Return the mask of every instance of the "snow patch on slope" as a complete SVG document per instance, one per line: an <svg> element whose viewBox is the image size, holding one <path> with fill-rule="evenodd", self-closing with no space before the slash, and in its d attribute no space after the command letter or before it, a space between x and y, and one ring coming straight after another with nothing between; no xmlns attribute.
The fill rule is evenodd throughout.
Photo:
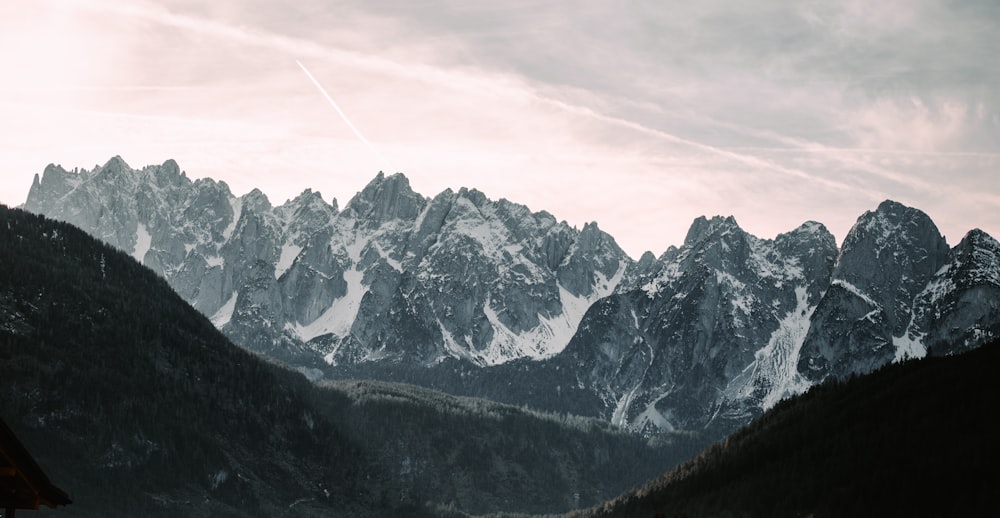
<svg viewBox="0 0 1000 518"><path fill-rule="evenodd" d="M854 285L849 282L842 279L836 279L831 282L831 285L836 285L840 286L849 292L860 298L872 306L879 307L880 305Z"/></svg>
<svg viewBox="0 0 1000 518"><path fill-rule="evenodd" d="M283 246L277 262L275 266L274 275L275 279L279 279L292 265L295 259L304 248L301 246L290 243L283 244Z"/></svg>
<svg viewBox="0 0 1000 518"><path fill-rule="evenodd" d="M612 415L611 421L615 426L624 427L627 425L627 412L635 398L635 395L638 390L640 385L637 385L623 395L617 402Z"/></svg>
<svg viewBox="0 0 1000 518"><path fill-rule="evenodd" d="M810 319L816 307L808 305L808 295L806 286L799 286L795 288L796 306L779 322L779 326L772 334L767 344L755 353L753 362L739 375L730 382L726 390L726 398L732 400L746 399L762 388L761 408L767 410L785 398L802 393L812 385L798 373L797 367L801 349L810 325Z"/></svg>
<svg viewBox="0 0 1000 518"><path fill-rule="evenodd" d="M229 202L233 212L233 216L231 221L222 233L224 241L228 242L236 228L237 223L241 216L242 212L242 204L241 200L235 197L230 197Z"/></svg>
<svg viewBox="0 0 1000 518"><path fill-rule="evenodd" d="M448 331L442 323L438 321L439 328L443 338L445 348L450 354L456 358L463 358L475 362L475 358L471 357L468 352L472 347L463 347L459 346L453 335ZM446 358L442 356L438 361L442 361Z"/></svg>
<svg viewBox="0 0 1000 518"><path fill-rule="evenodd" d="M501 322L495 310L486 302L483 307L483 311L493 330L493 340L481 351L470 350L469 353L474 361L481 365L497 365L511 359L527 356L537 357L541 355L539 350L541 343L547 338L542 325L518 335Z"/></svg>
<svg viewBox="0 0 1000 518"><path fill-rule="evenodd" d="M500 252L509 240L508 232L504 226L496 221L481 219L464 219L455 222L455 230L459 233L469 237L476 241L480 246L483 251L495 259L503 258ZM472 204L463 199L462 201L470 205Z"/></svg>
<svg viewBox="0 0 1000 518"><path fill-rule="evenodd" d="M332 305L321 315L312 322L306 325L297 324L286 326L291 330L303 341L307 342L319 336L331 333L340 338L344 338L350 331L358 313L363 296L367 293L368 289L363 283L364 272L356 270L344 271L343 277L347 285L347 291L344 296L333 301Z"/></svg>
<svg viewBox="0 0 1000 518"><path fill-rule="evenodd" d="M144 257L151 247L152 237L145 225L141 223L137 224L136 241L132 255L138 262L143 263Z"/></svg>
<svg viewBox="0 0 1000 518"><path fill-rule="evenodd" d="M660 274L639 288L646 294L649 299L653 299L665 288L681 277L683 273L681 267L679 260L671 263L664 266Z"/></svg>
<svg viewBox="0 0 1000 518"><path fill-rule="evenodd" d="M214 326L218 329L220 329L224 326L229 323L234 312L237 300L237 293L235 290L228 300L216 312L210 319Z"/></svg>
<svg viewBox="0 0 1000 518"><path fill-rule="evenodd" d="M373 241L372 244L379 255L388 265L398 272L403 272L403 267L401 262L392 258L383 248L379 243Z"/></svg>
<svg viewBox="0 0 1000 518"><path fill-rule="evenodd" d="M368 239L359 239L359 236L353 235L349 243L345 240L343 244L343 248L349 259L353 264L357 265L361 260L362 254L369 241Z"/></svg>
<svg viewBox="0 0 1000 518"><path fill-rule="evenodd" d="M893 344L896 350L895 353L894 362L899 362L907 359L924 357L927 353L924 342L925 334L921 333L917 333L909 328L905 334L899 337L893 337Z"/></svg>
<svg viewBox="0 0 1000 518"><path fill-rule="evenodd" d="M925 341L926 333L919 330L917 324L917 312L911 312L911 319L903 335L898 337L893 336L893 344L895 348L894 362L898 362L912 358L923 358L927 353ZM914 307L932 308L941 298L957 290L954 281L948 276L952 265L946 264L936 273L934 278L928 284L914 299Z"/></svg>
<svg viewBox="0 0 1000 518"><path fill-rule="evenodd" d="M746 284L739 280L731 274L717 270L716 273L716 280L719 285L728 287L728 294L732 308L731 314L734 319L734 325L737 327L742 327L746 325L743 318L753 314L753 307L758 305L758 301L751 291L747 289Z"/></svg>
<svg viewBox="0 0 1000 518"><path fill-rule="evenodd" d="M613 277L609 279L599 272L595 273L597 280L590 296L577 296L572 294L562 286L558 286L562 313L548 317L538 314L539 325L519 334L514 332L501 321L496 311L487 302L483 307L483 312L493 329L494 335L490 343L480 351L468 350L472 360L482 365L497 365L514 359L526 357L536 360L547 359L563 351L575 334L584 315L594 302L612 293L624 276L626 266L623 261Z"/></svg>
<svg viewBox="0 0 1000 518"><path fill-rule="evenodd" d="M658 430L670 432L677 429L669 420L670 412L666 415L657 410L656 405L663 399L670 395L671 391L666 391L660 395L646 406L643 412L638 415L634 421L631 428L638 431L642 430L651 424Z"/></svg>

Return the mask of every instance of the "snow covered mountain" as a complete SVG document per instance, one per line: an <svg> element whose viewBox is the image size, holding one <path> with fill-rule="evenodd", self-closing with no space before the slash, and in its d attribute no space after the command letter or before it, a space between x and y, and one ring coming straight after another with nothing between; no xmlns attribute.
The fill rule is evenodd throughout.
<svg viewBox="0 0 1000 518"><path fill-rule="evenodd" d="M582 323L579 332L565 352L578 367L578 382L601 392L611 421L640 430L701 428L719 418L743 424L758 410L809 386L798 372L796 359L812 315L828 283L837 250L833 237L821 224L809 222L773 240L758 239L742 230L733 218L696 219L681 248L671 248L658 259L644 258L648 271L614 295L598 302Z"/></svg>
<svg viewBox="0 0 1000 518"><path fill-rule="evenodd" d="M258 189L237 199L225 183L204 179L191 182L173 160L134 171L118 156L94 170L69 172L51 165L34 181L24 208L77 226L132 255L167 279L171 286L237 343L302 367L318 377L317 367L389 359L430 365L448 357L463 358L477 365L493 365L524 357L540 359L558 354L569 341L588 306L617 287L631 259L593 223L578 231L545 212L536 213L506 200L492 201L476 190L444 191L430 200L414 193L404 175L378 176L341 211L310 190L275 208Z"/></svg>
<svg viewBox="0 0 1000 518"><path fill-rule="evenodd" d="M923 342L907 331L914 318L914 299L949 261L949 247L928 216L920 211L887 201L882 203L877 210L861 216L844 241L827 294L818 309L803 346L800 368L807 377L819 380L831 374L841 377L853 373L867 372L887 362L909 356L924 356Z"/></svg>
<svg viewBox="0 0 1000 518"><path fill-rule="evenodd" d="M380 174L340 211L310 190L276 208L257 190L236 198L223 182L188 180L173 161L133 171L117 156L100 168L70 172L51 165L34 182L24 208L73 223L146 263L237 343L294 365L310 375L361 376L422 384L459 394L599 416L637 431L734 429L779 401L824 379L869 371L892 361L971 348L1000 335L1000 243L975 229L952 250L925 213L888 200L860 217L840 247L822 224L810 221L772 240L750 236L730 217L696 218L682 246L632 261L595 223L576 230L549 214L463 188L426 198L412 191L405 176Z"/></svg>
<svg viewBox="0 0 1000 518"><path fill-rule="evenodd" d="M646 273L595 305L582 322L578 334L563 353L577 369L578 382L603 396L605 416L620 424L644 431L717 427L722 431L741 425L787 396L797 394L823 379L868 372L893 361L933 354L947 354L974 347L1000 335L1000 243L976 229L951 251L927 214L888 200L860 217L838 252L833 236L819 223L809 222L771 241L756 238L742 231L732 218L696 219L681 249L670 249L658 259L643 257Z"/></svg>

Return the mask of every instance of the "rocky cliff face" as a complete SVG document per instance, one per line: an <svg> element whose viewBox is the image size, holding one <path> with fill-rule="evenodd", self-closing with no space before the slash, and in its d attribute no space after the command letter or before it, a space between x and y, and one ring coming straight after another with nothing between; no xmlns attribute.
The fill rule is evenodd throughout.
<svg viewBox="0 0 1000 518"><path fill-rule="evenodd" d="M897 347L897 358L912 354L918 356L924 352L937 355L957 353L979 346L986 338L1000 336L1000 326L997 317L1000 312L1000 243L981 230L971 230L949 254L949 261L942 266L914 299L912 318L904 334L893 339Z"/></svg>
<svg viewBox="0 0 1000 518"><path fill-rule="evenodd" d="M633 285L595 304L567 351L581 367L580 381L603 393L613 422L643 430L696 428L718 419L744 421L763 404L772 404L785 395L803 390L805 383L796 370L796 359L811 315L829 279L837 249L832 235L820 224L810 222L773 240L762 240L745 233L732 218L696 219L682 247L668 250L647 273L637 275Z"/></svg>
<svg viewBox="0 0 1000 518"><path fill-rule="evenodd" d="M911 338L907 331L921 307L915 307L916 298L928 285L937 272L949 262L949 247L929 217L920 211L886 200L874 211L863 214L844 240L828 291L816 311L803 347L800 368L805 376L817 382L831 375L842 377L849 374L867 372L903 356L923 356L922 341Z"/></svg>
<svg viewBox="0 0 1000 518"><path fill-rule="evenodd" d="M635 264L616 293L596 303L582 322L576 336L558 360L576 369L577 383L602 396L603 414L614 422L638 430L734 428L786 397L798 393L826 378L868 372L887 363L927 354L948 354L973 347L1000 333L1000 249L995 239L975 229L952 251L926 213L888 201L861 216L838 250L832 235L819 223L810 222L771 241L755 238L742 231L732 218L695 219L682 248L671 248L657 260L648 255Z"/></svg>
<svg viewBox="0 0 1000 518"><path fill-rule="evenodd" d="M69 172L52 165L33 183L25 209L71 222L123 250L164 276L170 285L239 344L302 367L316 376L325 365L389 360L433 364L449 356L491 366L524 357L539 359L553 356L565 347L590 303L613 291L631 261L610 237L592 223L578 231L548 214L503 200L493 201L476 190L446 191L429 200L412 191L405 176L380 174L348 203L342 212L310 190L276 207L257 189L237 199L225 183L208 180L189 181L173 161L135 171L117 157L90 171Z"/></svg>
<svg viewBox="0 0 1000 518"><path fill-rule="evenodd" d="M474 189L447 190L430 199L413 192L405 176L380 174L340 211L311 190L274 208L259 190L235 198L223 182L190 181L173 162L134 171L117 158L91 171L68 172L51 165L33 185L25 208L73 223L129 253L164 276L173 287L237 343L289 363L316 378L327 375L407 381L461 394L599 416L638 431L733 429L781 400L827 378L866 372L893 361L972 348L1000 334L1000 244L976 229L952 250L925 213L888 200L860 217L840 247L822 224L810 222L768 241L744 232L732 217L697 218L681 247L633 261L594 223L577 230L551 216L505 200L493 201Z"/></svg>

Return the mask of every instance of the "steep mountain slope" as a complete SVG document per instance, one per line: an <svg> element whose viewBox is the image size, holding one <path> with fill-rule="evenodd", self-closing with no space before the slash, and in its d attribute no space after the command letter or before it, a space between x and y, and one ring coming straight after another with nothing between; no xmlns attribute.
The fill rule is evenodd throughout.
<svg viewBox="0 0 1000 518"><path fill-rule="evenodd" d="M996 516L1000 509L995 493L1000 477L995 467L1000 458L1000 448L996 440L1000 425L992 416L1000 401L1000 382L994 374L1000 362L1000 342L992 342L973 351L946 358L935 357L886 366L869 375L816 386L804 395L779 404L744 429L634 493L624 495L601 506L571 515L579 517L768 516Z"/></svg>
<svg viewBox="0 0 1000 518"><path fill-rule="evenodd" d="M371 507L358 483L364 474L354 471L361 457L329 422L316 417L310 401L314 389L303 377L268 365L233 345L150 271L71 226L0 206L0 370L3 382L0 394L0 412L55 482L72 495L75 504L59 513L68 516L223 516L270 515L302 499L295 511L302 516L356 515Z"/></svg>
<svg viewBox="0 0 1000 518"><path fill-rule="evenodd" d="M304 372L317 376L326 365L391 359L430 365L452 356L481 365L493 365L519 358L547 358L563 350L590 303L614 290L630 261L612 239L591 223L579 231L543 212L536 213L506 200L492 201L476 190L446 191L429 200L413 192L404 176L380 174L341 211L310 190L276 208L258 190L236 199L225 183L206 180L190 181L174 161L133 171L118 157L90 171L69 172L52 165L32 183L25 209L72 223L132 255L160 274L186 299L240 345L302 367Z"/></svg>
<svg viewBox="0 0 1000 518"><path fill-rule="evenodd" d="M695 436L677 436L651 443L593 419L548 415L476 399L457 398L410 386L366 383L318 387L231 344L205 318L169 289L165 281L133 260L67 224L0 207L0 411L58 485L71 493L75 503L58 514L69 516L276 516L361 516L458 514L463 511L563 511L610 497L685 459L706 444Z"/></svg>
<svg viewBox="0 0 1000 518"><path fill-rule="evenodd" d="M853 373L870 371L902 355L921 355L918 346L903 345L893 337L903 337L913 317L915 297L926 288L934 275L949 262L949 247L929 217L917 210L887 200L876 209L861 216L844 241L828 292L817 309L804 344L800 368L809 379L820 380L829 375L840 377ZM896 352L899 347L907 347L905 351Z"/></svg>
<svg viewBox="0 0 1000 518"><path fill-rule="evenodd" d="M819 224L810 222L769 242L744 233L731 218L696 219L682 248L669 250L658 259L643 258L644 272L622 283L614 295L597 302L582 321L577 335L556 361L577 371L577 383L604 397L601 414L634 430L710 429L720 437L790 395L798 394L820 380L864 373L902 358L923 356L929 346L939 355L969 349L1000 335L1000 265L997 241L975 229L952 251L928 217L920 211L889 201L861 216L838 251L832 236Z"/></svg>
<svg viewBox="0 0 1000 518"><path fill-rule="evenodd" d="M796 371L794 361L812 310L817 304L828 281L837 249L832 236L822 225L810 222L772 241L755 238L740 229L733 218L696 219L681 249L669 249L647 274L638 276L631 289L598 302L583 323L564 355L571 364L579 365L578 382L603 392L612 421L641 430L674 429L702 429L716 419L744 424L760 404L772 404L782 397L806 388Z"/></svg>
<svg viewBox="0 0 1000 518"><path fill-rule="evenodd" d="M362 378L409 382L457 394L603 418L637 432L696 431L720 438L783 399L825 379L867 372L894 360L969 349L1000 335L1000 246L987 234L974 230L952 250L925 213L888 200L859 218L840 248L822 223L808 222L771 240L748 235L732 217L696 218L682 246L632 261L595 224L576 231L549 215L503 200L494 202L475 190L446 191L429 200L413 192L403 175L379 175L340 212L311 190L277 208L256 190L237 200L222 183L188 180L172 162L134 172L117 158L94 170L70 173L51 165L34 184L25 207L70 221L146 261L238 344L296 366L315 380Z"/></svg>
<svg viewBox="0 0 1000 518"><path fill-rule="evenodd" d="M996 317L1000 311L1000 242L980 230L972 230L952 251L950 261L941 268L915 299L913 317L903 337L894 339L905 344L907 340L921 342L929 354L948 354L968 350L983 342L984 337L1000 337L1000 328ZM907 350L904 346L896 350Z"/></svg>

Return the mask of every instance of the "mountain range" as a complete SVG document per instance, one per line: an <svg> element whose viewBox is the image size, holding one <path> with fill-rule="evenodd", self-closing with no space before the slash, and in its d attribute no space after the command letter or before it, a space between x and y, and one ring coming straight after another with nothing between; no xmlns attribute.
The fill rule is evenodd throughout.
<svg viewBox="0 0 1000 518"><path fill-rule="evenodd" d="M100 167L70 171L50 164L32 184L24 209L74 224L147 265L237 344L295 367L315 381L360 378L411 382L457 394L595 417L644 434L711 430L718 438L783 400L829 378L840 379L907 358L958 353L1000 336L1000 243L975 229L952 248L925 213L889 200L860 216L840 246L822 223L808 222L771 240L751 236L731 217L697 218L681 246L633 260L594 222L578 230L549 214L465 188L427 198L413 192L403 174L378 175L342 209L310 190L276 207L258 189L237 198L225 183L208 179L190 180L174 161L135 170L116 156Z"/></svg>
<svg viewBox="0 0 1000 518"><path fill-rule="evenodd" d="M73 505L54 511L62 517L167 516L465 516L469 512L553 512L594 505L652 477L697 452L706 443L682 435L650 441L596 419L537 412L479 399L459 398L412 386L365 381L312 384L302 375L234 345L147 267L68 224L0 205L0 414L53 481L72 496Z"/></svg>

